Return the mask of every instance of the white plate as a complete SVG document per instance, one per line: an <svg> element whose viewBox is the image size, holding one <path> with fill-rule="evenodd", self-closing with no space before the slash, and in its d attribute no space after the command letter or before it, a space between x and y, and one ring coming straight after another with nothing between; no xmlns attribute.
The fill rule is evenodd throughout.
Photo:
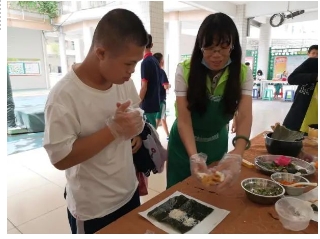
<svg viewBox="0 0 320 239"><path fill-rule="evenodd" d="M170 234L180 234L180 233L168 225L163 223L158 222L158 221L151 217L147 216L147 214L155 208L159 206L164 203L171 198L182 195L190 199L192 199L196 201L201 204L214 209L214 211L210 214L202 221L185 234L207 234L211 232L230 212L226 210L218 208L194 198L182 193L178 191L175 192L175 193L158 203L151 207L145 211L139 213L140 215L149 221L154 225L160 229Z"/></svg>

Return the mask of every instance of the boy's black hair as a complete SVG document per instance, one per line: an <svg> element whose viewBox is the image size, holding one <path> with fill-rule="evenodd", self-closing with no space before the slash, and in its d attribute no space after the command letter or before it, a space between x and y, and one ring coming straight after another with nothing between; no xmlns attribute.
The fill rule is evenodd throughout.
<svg viewBox="0 0 320 239"><path fill-rule="evenodd" d="M153 54L153 55L157 60L159 63L160 63L163 58L163 54L158 52L158 53Z"/></svg>
<svg viewBox="0 0 320 239"><path fill-rule="evenodd" d="M110 11L102 17L97 26L94 33L92 42L91 49L97 45L105 47L109 50L115 52L122 51L126 44L131 43L136 45L140 47L148 45L148 38L147 33L142 22L137 15L130 11L125 9L115 9Z"/></svg>

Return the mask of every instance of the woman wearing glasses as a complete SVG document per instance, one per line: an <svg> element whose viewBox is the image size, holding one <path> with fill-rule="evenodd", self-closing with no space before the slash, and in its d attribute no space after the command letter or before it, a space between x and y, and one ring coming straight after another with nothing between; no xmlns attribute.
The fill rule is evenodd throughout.
<svg viewBox="0 0 320 239"><path fill-rule="evenodd" d="M172 186L185 179L192 174L196 174L199 169L219 160L219 165L210 170L222 171L225 175L225 180L217 186L217 190L229 187L236 181L241 169L241 157L244 151L250 144L249 138L252 124L252 96L253 78L251 70L241 62L242 54L237 28L230 17L222 13L216 13L208 16L200 26L191 58L179 64L176 71L175 84L177 117L171 129L168 147L167 188ZM235 148L227 155L228 146L228 132L226 126L233 117L237 110L237 121L236 136L233 141Z"/></svg>

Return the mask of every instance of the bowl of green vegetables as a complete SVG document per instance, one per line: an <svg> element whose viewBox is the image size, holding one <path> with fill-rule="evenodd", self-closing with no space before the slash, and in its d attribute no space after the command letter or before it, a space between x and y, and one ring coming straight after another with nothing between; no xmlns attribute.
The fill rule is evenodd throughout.
<svg viewBox="0 0 320 239"><path fill-rule="evenodd" d="M285 191L284 187L277 183L271 180L262 178L247 178L247 179L242 180L241 185L247 196L249 200L250 200L255 203L267 205L271 205L274 204L284 195Z"/></svg>

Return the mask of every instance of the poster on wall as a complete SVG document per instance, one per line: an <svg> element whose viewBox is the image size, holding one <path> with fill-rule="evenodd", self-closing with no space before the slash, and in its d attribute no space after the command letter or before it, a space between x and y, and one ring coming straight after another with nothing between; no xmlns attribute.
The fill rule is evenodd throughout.
<svg viewBox="0 0 320 239"><path fill-rule="evenodd" d="M256 76L258 60L258 50L246 50L246 53L245 62L249 62L250 64L250 65L253 75L254 79Z"/></svg>
<svg viewBox="0 0 320 239"><path fill-rule="evenodd" d="M191 54L183 54L185 55L181 55L180 63L181 62L182 62L191 58Z"/></svg>
<svg viewBox="0 0 320 239"><path fill-rule="evenodd" d="M279 78L279 80L281 76L287 68L287 59L289 59L285 56L277 56L279 57L275 57L274 64L274 78Z"/></svg>
<svg viewBox="0 0 320 239"><path fill-rule="evenodd" d="M306 58L307 60L308 47L304 47L300 48L290 48L280 49L270 48L269 52L268 77L267 79L270 80L276 78L285 71L287 71L289 76L295 68L297 68Z"/></svg>
<svg viewBox="0 0 320 239"><path fill-rule="evenodd" d="M17 59L9 58L7 59L8 71L10 76L33 76L40 75L41 73L41 63L40 59Z"/></svg>

